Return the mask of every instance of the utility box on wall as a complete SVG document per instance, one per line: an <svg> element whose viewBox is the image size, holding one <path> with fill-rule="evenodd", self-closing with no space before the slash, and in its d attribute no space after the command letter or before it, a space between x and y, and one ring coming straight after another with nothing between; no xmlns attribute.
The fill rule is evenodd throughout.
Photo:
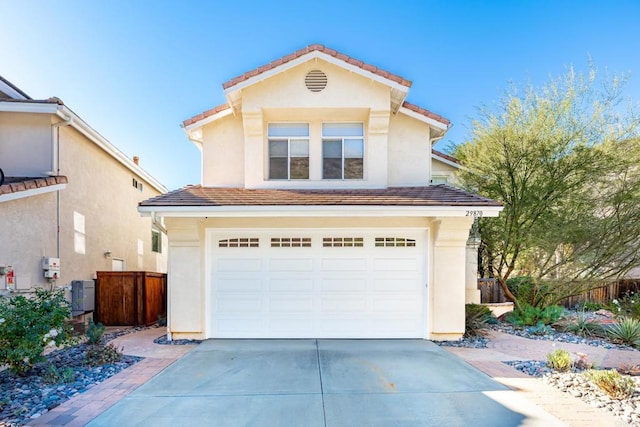
<svg viewBox="0 0 640 427"><path fill-rule="evenodd" d="M72 282L72 315L76 316L90 311L94 311L95 307L95 284L93 280L77 280Z"/></svg>

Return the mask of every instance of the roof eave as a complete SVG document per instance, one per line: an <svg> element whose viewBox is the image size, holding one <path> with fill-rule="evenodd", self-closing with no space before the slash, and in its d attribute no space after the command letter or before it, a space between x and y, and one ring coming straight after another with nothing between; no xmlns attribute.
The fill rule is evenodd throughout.
<svg viewBox="0 0 640 427"><path fill-rule="evenodd" d="M472 216L497 217L502 210L504 206L488 205L459 205L431 206L389 206L373 205L361 206L341 205L319 206L264 205L258 206L174 206L140 205L137 210L144 216L154 215L165 217L247 217L251 218L266 217L435 217L467 217Z"/></svg>

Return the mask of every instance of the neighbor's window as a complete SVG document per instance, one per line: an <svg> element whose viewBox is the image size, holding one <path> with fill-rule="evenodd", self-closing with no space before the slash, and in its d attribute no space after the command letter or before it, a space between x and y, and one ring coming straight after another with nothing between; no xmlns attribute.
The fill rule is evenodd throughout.
<svg viewBox="0 0 640 427"><path fill-rule="evenodd" d="M160 231L152 230L152 248L151 248L153 252L160 253L162 252L162 240Z"/></svg>
<svg viewBox="0 0 640 427"><path fill-rule="evenodd" d="M363 179L364 135L363 123L323 123L322 128L323 166L323 179Z"/></svg>
<svg viewBox="0 0 640 427"><path fill-rule="evenodd" d="M268 127L269 174L269 179L281 179L286 180L309 179L309 125L304 123L300 124L292 123L270 123Z"/></svg>

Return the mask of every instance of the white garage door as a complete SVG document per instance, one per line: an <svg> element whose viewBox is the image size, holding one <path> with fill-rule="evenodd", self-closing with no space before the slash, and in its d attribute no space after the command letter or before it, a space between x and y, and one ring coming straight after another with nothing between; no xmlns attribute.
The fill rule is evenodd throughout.
<svg viewBox="0 0 640 427"><path fill-rule="evenodd" d="M218 233L212 230L208 234L210 259L207 306L209 319L208 336L219 338L420 338L424 336L426 317L425 309L426 281L426 248L424 232L400 230L320 231L282 229Z"/></svg>

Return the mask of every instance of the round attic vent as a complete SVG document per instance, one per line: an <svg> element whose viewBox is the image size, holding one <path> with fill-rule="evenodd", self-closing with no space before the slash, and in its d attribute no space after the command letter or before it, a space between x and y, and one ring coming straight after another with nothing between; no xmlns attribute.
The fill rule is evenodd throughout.
<svg viewBox="0 0 640 427"><path fill-rule="evenodd" d="M327 77L325 73L320 70L315 69L308 72L305 78L305 84L308 89L312 92L319 92L326 88L327 82Z"/></svg>

